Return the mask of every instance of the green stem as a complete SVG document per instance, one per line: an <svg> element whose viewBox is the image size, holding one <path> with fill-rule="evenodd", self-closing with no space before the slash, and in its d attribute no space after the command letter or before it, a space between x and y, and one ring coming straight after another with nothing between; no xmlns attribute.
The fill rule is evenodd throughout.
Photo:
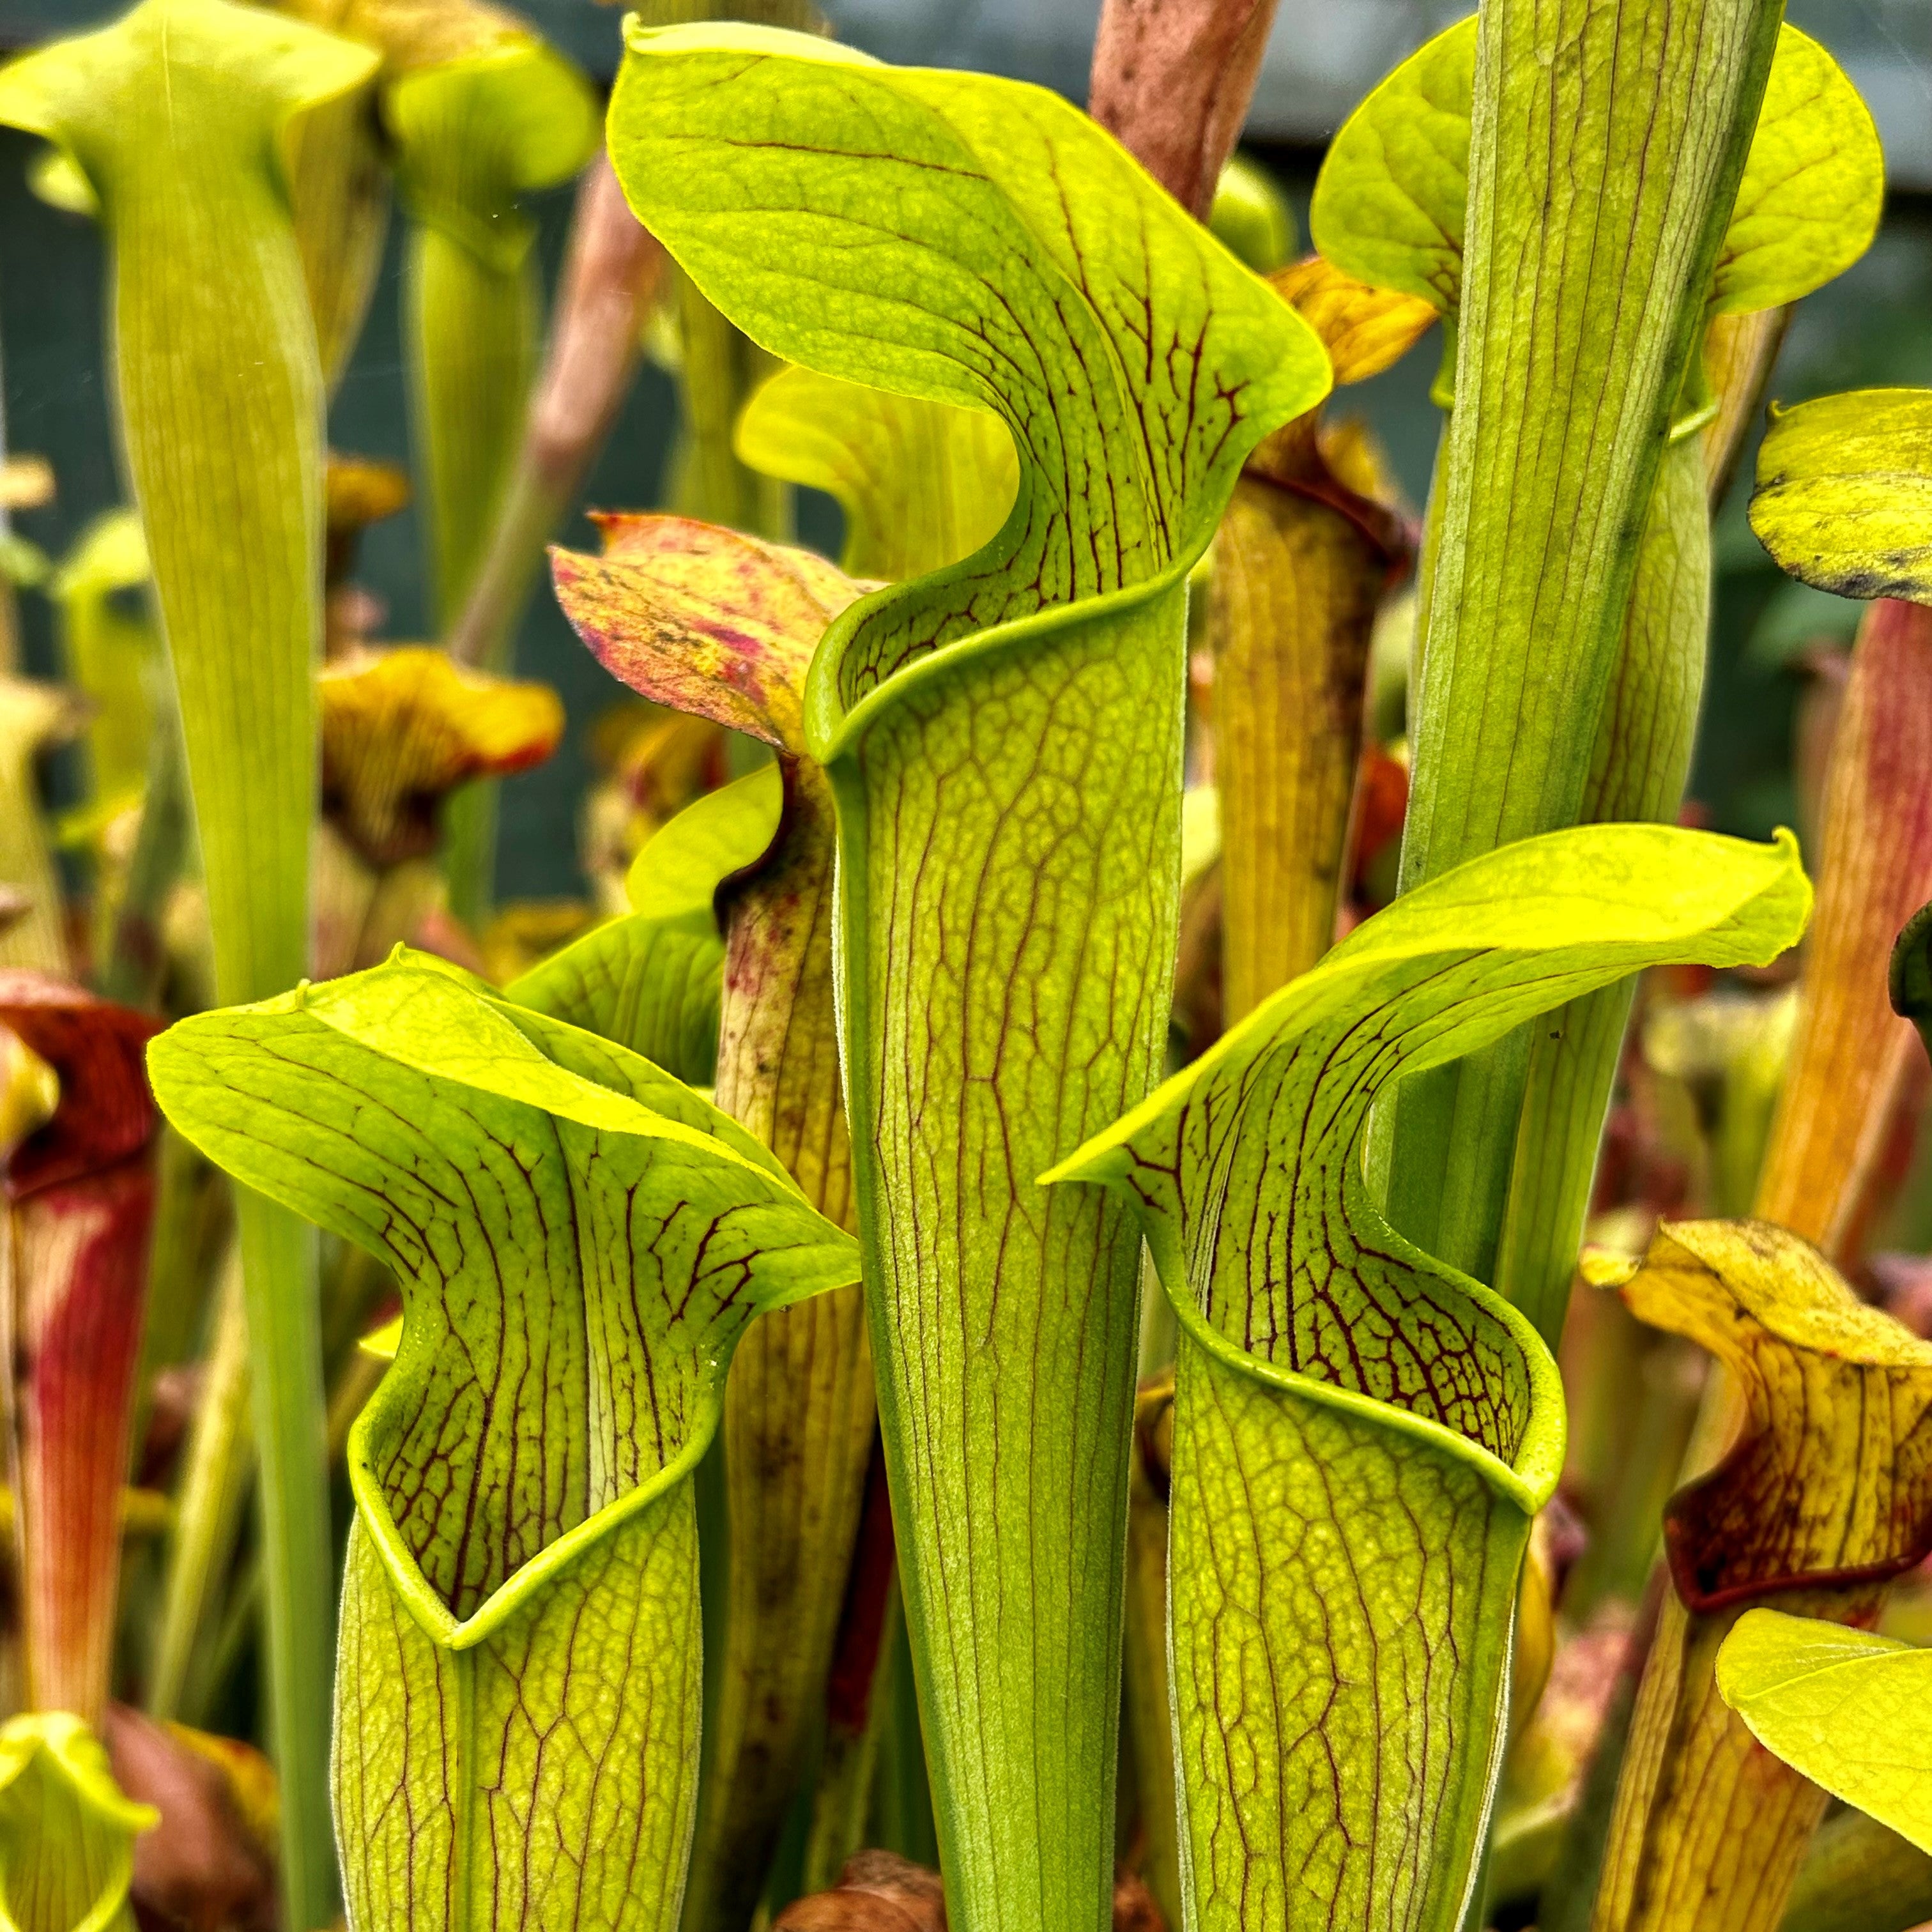
<svg viewBox="0 0 1932 1932"><path fill-rule="evenodd" d="M1595 745L1580 822L1675 822L1688 774L1702 688L1710 607L1710 542L1701 441L1688 428L1669 445L1648 509L1618 656ZM1602 1129L1636 984L1634 980L1570 1004L1533 1031L1495 1281L1498 1289L1528 1314L1552 1349L1561 1336Z"/></svg>
<svg viewBox="0 0 1932 1932"><path fill-rule="evenodd" d="M124 1004L146 1006L158 998L167 962L161 926L167 896L180 875L193 844L194 831L178 720L170 706L157 722L146 791L136 840L114 919L100 988L105 997Z"/></svg>
<svg viewBox="0 0 1932 1932"><path fill-rule="evenodd" d="M1478 44L1455 398L1445 460L1442 527L1430 587L1401 880L1405 890L1495 846L1579 821L1600 716L1614 671L1643 519L1756 118L1781 18L1782 0L1699 0L1693 5L1487 0ZM1424 1249L1480 1279L1493 1279L1528 1066L1530 1042L1519 1034L1484 1054L1408 1083L1400 1099L1390 1182L1391 1219Z"/></svg>
<svg viewBox="0 0 1932 1932"><path fill-rule="evenodd" d="M412 228L405 274L415 427L425 484L427 564L437 613L448 617L459 611L480 567L518 447L533 362L538 302L534 261L528 253L508 271L487 262L434 225L421 222Z"/></svg>
<svg viewBox="0 0 1932 1932"><path fill-rule="evenodd" d="M874 1844L931 1869L939 1864L939 1846L910 1642L902 1598L896 1582L888 1607L888 1634L882 1665L881 1717L870 1836Z"/></svg>
<svg viewBox="0 0 1932 1932"><path fill-rule="evenodd" d="M207 1356L178 1498L147 1702L149 1714L162 1720L182 1717L192 1658L232 1559L253 1466L252 1441L247 1420L250 1385L248 1330L238 1249L232 1248L224 1271L212 1342Z"/></svg>
<svg viewBox="0 0 1932 1932"><path fill-rule="evenodd" d="M681 398L684 414L676 494L678 508L685 514L777 541L788 541L792 534L793 494L788 484L747 466L735 452L734 435L740 412L752 391L776 365L705 298L688 275L678 272L677 288L683 359Z"/></svg>
<svg viewBox="0 0 1932 1932"><path fill-rule="evenodd" d="M316 1928L330 1922L337 1883L327 1780L335 1587L331 1530L314 1230L297 1216L245 1187L237 1187L236 1212L248 1330L252 1340L252 1398L260 1476L257 1491L272 1685L271 1736L281 1791L284 1896L310 1914L299 1923Z"/></svg>
<svg viewBox="0 0 1932 1932"><path fill-rule="evenodd" d="M528 254L508 272L486 262L436 226L419 223L411 232L406 279L412 393L419 459L425 482L428 572L440 623L460 612L484 563L515 459L532 366L538 302L534 261ZM486 916L493 903L497 814L497 785L481 782L455 794L446 809L446 866L453 911L473 926ZM507 669L514 626L506 624L497 652Z"/></svg>

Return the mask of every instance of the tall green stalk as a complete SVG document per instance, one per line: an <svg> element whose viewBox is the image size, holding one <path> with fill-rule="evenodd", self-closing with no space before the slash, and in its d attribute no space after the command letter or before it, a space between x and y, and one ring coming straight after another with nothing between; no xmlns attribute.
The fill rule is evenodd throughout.
<svg viewBox="0 0 1932 1932"><path fill-rule="evenodd" d="M1579 820L1602 711L1611 683L1647 506L1771 65L1783 1L1487 0L1477 40L1454 392L1414 722L1412 788L1401 870L1405 890L1492 846ZM1388 1186L1391 1220L1426 1250L1484 1279L1493 1279L1528 1068L1528 1038L1521 1036L1408 1085L1397 1098Z"/></svg>
<svg viewBox="0 0 1932 1932"><path fill-rule="evenodd" d="M1010 506L1016 474L1010 439L996 418L872 391L794 368L761 389L740 424L739 447L761 468L832 493L847 513L846 576L810 555L681 518L608 518L601 559L555 553L559 600L601 662L650 699L711 718L772 745L782 772L784 809L776 838L724 896L728 950L716 1088L718 1103L777 1154L816 1208L849 1225L855 1217L849 1148L838 1076L832 944L834 820L830 787L804 746L802 699L812 652L830 622L868 587L856 578L919 576L970 555L996 532ZM746 1337L728 1384L724 1438L729 1527L728 1586L716 1669L718 1685L684 1922L692 1932L733 1932L750 1921L809 1756L847 1583L874 1430L872 1375L862 1298L856 1288L762 1322Z"/></svg>
<svg viewBox="0 0 1932 1932"><path fill-rule="evenodd" d="M1018 497L999 536L964 562L864 600L832 626L813 662L805 722L838 804L843 1057L880 1416L953 1925L1093 1932L1108 1921L1138 1246L1124 1212L1104 1200L1050 1198L1035 1177L1150 1084L1164 1042L1177 911L1185 580L1252 442L1322 393L1326 362L1306 327L1157 190L1108 137L1051 94L984 77L889 69L825 45L752 28L634 32L612 108L610 156L634 208L710 299L756 340L824 373L1002 416L1019 454Z"/></svg>
<svg viewBox="0 0 1932 1932"><path fill-rule="evenodd" d="M476 50L403 70L385 90L385 118L398 146L398 183L411 219L405 278L410 385L428 536L433 611L440 627L453 626L478 572L514 467L536 365L542 306L534 252L536 223L518 205L523 195L569 178L596 152L595 103L580 74L530 33L503 30L498 16L488 18ZM447 869L454 910L471 920L486 912L493 896L496 794L494 785L476 785L452 806ZM483 668L506 672L512 638L506 630Z"/></svg>
<svg viewBox="0 0 1932 1932"><path fill-rule="evenodd" d="M1706 500L1726 476L1769 370L1760 329L1744 326L1763 311L1780 311L1855 262L1875 232L1883 190L1882 159L1870 118L1848 79L1816 42L1784 28L1734 196L1725 201L1723 239L1700 283L1699 347L1686 359L1655 483L1632 498L1646 506L1609 658L1609 679L1582 760L1575 815L1586 822L1675 818L1694 740L1708 630L1710 540ZM1437 37L1377 88L1340 132L1316 190L1312 218L1318 239L1340 265L1376 284L1429 300L1456 326L1465 279L1466 189L1474 123L1480 23L1470 20ZM1495 1280L1552 1341L1561 1325L1604 1114L1630 1003L1629 988L1608 988L1538 1030L1528 1055ZM1480 677L1516 676L1547 729L1527 728L1523 743L1538 757L1563 698L1533 652L1507 672L1490 667ZM1424 656L1433 637L1436 565L1451 492L1438 484L1424 562ZM1453 409L1450 452L1464 414L1460 378L1439 398ZM1437 1080L1486 1078L1475 1061ZM1544 532L1567 568L1562 532ZM1423 1186L1398 1173L1393 1187Z"/></svg>
<svg viewBox="0 0 1932 1932"><path fill-rule="evenodd" d="M308 843L317 781L313 671L321 636L322 385L301 266L276 158L278 132L293 112L359 86L375 65L366 51L306 27L226 0L144 0L114 27L40 50L0 75L0 118L58 142L94 188L111 238L116 386L124 461L146 534L176 689L202 843L220 996L242 1001L281 991L302 976L308 948ZM325 1785L332 1568L314 1250L308 1230L288 1212L244 1189L237 1209L255 1364L272 1730L283 1796L283 1898L291 1928L320 1927L334 1915L336 1892Z"/></svg>

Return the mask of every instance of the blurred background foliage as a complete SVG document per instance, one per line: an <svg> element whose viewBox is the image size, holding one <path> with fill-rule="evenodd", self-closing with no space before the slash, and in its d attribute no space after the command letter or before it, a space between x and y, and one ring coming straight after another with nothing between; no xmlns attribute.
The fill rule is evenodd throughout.
<svg viewBox="0 0 1932 1932"><path fill-rule="evenodd" d="M1932 0L1790 0L1789 18L1829 46L1871 104L1886 143L1891 191L1883 231L1863 262L1801 307L1771 389L1783 401L1865 386L1932 382ZM19 533L58 560L94 515L119 502L103 374L103 249L92 221L35 200L26 180L34 142L0 133L0 319L7 447L47 458L58 479L54 501L17 518ZM1798 821L1807 716L1831 706L1837 653L1849 640L1860 610L1780 576L1745 526L1749 452L1716 527L1717 604L1712 666L1691 796L1709 825L1754 837ZM1249 128L1248 150L1282 182L1302 221L1324 142L1348 107L1425 37L1469 10L1463 0L1282 0ZM591 728L620 695L544 595L533 600L518 636L518 671L554 685L566 701L570 730L556 756L505 787L497 886L504 899L578 892L577 811L591 776ZM840 36L890 59L1006 71L1082 95L1098 0L826 0ZM410 450L400 327L400 224L392 223L381 289L332 416L336 448L404 464ZM663 502L677 410L673 379L647 362L584 492L584 506L636 508ZM1413 505L1423 501L1440 418L1426 398L1436 352L1432 340L1384 376L1349 392L1348 408L1366 416ZM422 543L412 510L366 532L355 574L388 608L378 634L393 640L424 636ZM620 13L593 0L519 0L519 10L602 82L615 69ZM20 46L111 16L112 0L0 0L0 48ZM22 602L26 670L44 676L57 671L50 606L31 596ZM536 202L547 285L554 283L571 210L567 188ZM803 492L798 511L800 538L837 554L838 514L829 501ZM595 545L580 515L559 534L566 544Z"/></svg>

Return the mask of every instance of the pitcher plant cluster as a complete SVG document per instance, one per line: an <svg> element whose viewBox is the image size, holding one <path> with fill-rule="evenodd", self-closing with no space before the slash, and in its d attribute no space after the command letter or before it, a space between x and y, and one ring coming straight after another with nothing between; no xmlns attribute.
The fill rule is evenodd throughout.
<svg viewBox="0 0 1932 1932"><path fill-rule="evenodd" d="M1106 0L1088 112L1006 78L884 64L838 43L803 0L632 14L608 102L530 25L484 0L141 0L118 20L0 67L0 121L38 137L36 191L99 227L124 501L55 565L10 537L0 597L0 1276L10 1561L0 1640L0 1926L626 1932L1906 1932L1932 1912L1932 1263L1926 1044L1932 994L1932 392L1784 395L1775 368L1793 307L1858 261L1879 226L1885 162L1852 82L1773 0L1490 0L1390 70L1328 146L1303 242L1279 185L1234 148L1272 15L1268 0ZM1801 784L1803 840L1720 836L1685 808L1712 622L1712 517L1732 489L1790 576L1867 608ZM550 595L614 682L565 901L496 902L497 827L565 730L556 694L512 674L518 621ZM397 224L412 473L328 448L328 411ZM678 436L664 506L568 520L644 362L675 381ZM1432 356L1438 451L1426 504L1408 502L1340 388ZM398 641L355 574L359 534L416 497L434 640ZM577 182L567 260L546 291L530 196ZM62 656L56 681L21 669L18 599L48 598ZM842 513L836 563L794 541L799 490ZM37 760L77 738L80 802L52 811ZM16 458L8 502L24 512L59 482Z"/></svg>

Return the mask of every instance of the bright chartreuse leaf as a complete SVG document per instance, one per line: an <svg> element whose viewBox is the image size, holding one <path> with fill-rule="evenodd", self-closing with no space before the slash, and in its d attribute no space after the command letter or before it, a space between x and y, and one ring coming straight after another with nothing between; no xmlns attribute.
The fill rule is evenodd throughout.
<svg viewBox="0 0 1932 1932"><path fill-rule="evenodd" d="M1318 176L1310 214L1315 244L1325 258L1361 280L1430 300L1444 314L1460 307L1478 35L1474 16L1436 35L1376 86L1338 130ZM1788 24L1782 27L1759 117L1709 290L1708 312L1733 314L1783 306L1833 279L1864 254L1876 232L1884 193L1884 159L1869 110L1828 52Z"/></svg>
<svg viewBox="0 0 1932 1932"><path fill-rule="evenodd" d="M295 117L361 89L376 64L368 50L262 9L223 0L142 0L106 28L44 46L0 71L0 118L62 146L95 193L111 248L110 302L118 443L144 530L176 692L206 882L218 997L242 1002L282 992L306 970L310 938L310 851L318 771L314 670L322 638L324 386L280 142ZM262 1546L272 1738L282 1793L284 1915L292 1926L328 1923L336 1899L322 1765L327 1742L327 1627L333 1594L314 1247L299 1226L244 1190L238 1200L264 1491Z"/></svg>
<svg viewBox="0 0 1932 1932"><path fill-rule="evenodd" d="M232 1174L383 1260L402 1285L404 1326L394 1364L352 1433L349 1463L356 1502L337 1680L336 1797L351 1926L435 1931L527 1916L574 1931L675 1925L696 1783L699 1690L696 1526L689 1478L716 1429L730 1351L752 1316L855 1278L854 1244L808 1206L771 1154L690 1089L626 1049L492 996L441 963L402 956L373 971L178 1024L150 1051L154 1090L177 1127Z"/></svg>
<svg viewBox="0 0 1932 1932"><path fill-rule="evenodd" d="M620 1044L693 1085L710 1085L716 1072L724 944L713 904L719 886L731 875L756 864L770 848L778 830L782 801L778 770L769 766L689 806L646 842L633 864L629 879L632 913L597 928L510 984L506 998Z"/></svg>
<svg viewBox="0 0 1932 1932"><path fill-rule="evenodd" d="M116 1785L104 1748L85 1724L69 1713L17 1715L0 1727L0 1932L133 1932L136 1923L130 1898L135 1838L160 1822L153 1808L129 1801Z"/></svg>
<svg viewBox="0 0 1932 1932"><path fill-rule="evenodd" d="M613 100L609 152L632 207L712 303L766 350L825 375L1001 419L1018 464L1012 512L976 554L862 599L834 620L812 661L804 740L838 797L843 1055L882 1428L898 1510L899 1558L953 1916L977 1932L1098 1932L1109 1913L1127 1464L1139 1242L1114 1203L1049 1199L1034 1178L1144 1094L1159 1070L1176 944L1186 573L1210 537L1245 456L1262 436L1320 400L1328 371L1315 336L1090 121L1046 91L983 76L890 68L826 44L752 28L633 28Z"/></svg>
<svg viewBox="0 0 1932 1932"><path fill-rule="evenodd" d="M1741 1619L1720 1651L1716 1676L1720 1692L1763 1746L1837 1797L1878 1820L1924 1851L1932 1852L1932 1738L1923 1721L1932 1690L1932 1651L1827 1622L1757 1608Z"/></svg>
<svg viewBox="0 0 1932 1932"><path fill-rule="evenodd" d="M1393 289L1431 302L1439 313L1450 314L1460 303L1477 37L1474 16L1440 32L1390 73L1365 98L1336 131L1323 161L1310 205L1310 234L1317 250L1340 270L1372 286Z"/></svg>
<svg viewBox="0 0 1932 1932"><path fill-rule="evenodd" d="M1748 314L1784 306L1836 278L1864 254L1876 232L1884 198L1885 159L1871 114L1852 83L1826 48L1788 24L1782 28L1748 154L1712 279L1708 310L1712 315Z"/></svg>
<svg viewBox="0 0 1932 1932"><path fill-rule="evenodd" d="M1519 1564L1532 1516L1552 1490L1562 1462L1563 1406L1554 1360L1526 1319L1498 1296L1403 1241L1370 1200L1359 1148L1370 1106L1390 1081L1481 1048L1526 1020L1654 962L1768 962L1802 931L1810 896L1789 838L1769 849L1656 826L1578 828L1500 848L1415 890L1374 917L1047 1179L1102 1183L1132 1204L1180 1324L1169 1564L1178 1732L1196 1927L1259 1931L1297 1921L1445 1931L1458 1925L1490 1800ZM1398 1819L1400 1843L1378 1848Z"/></svg>
<svg viewBox="0 0 1932 1932"><path fill-rule="evenodd" d="M1784 571L1814 588L1858 600L1890 597L1932 604L1932 390L1884 389L1845 392L1774 411L1758 457L1756 484L1749 511L1751 527Z"/></svg>
<svg viewBox="0 0 1932 1932"><path fill-rule="evenodd" d="M695 801L645 844L632 863L626 884L634 911L644 916L674 919L702 907L709 912L721 885L734 873L748 869L764 857L778 833L784 801L779 767L770 764Z"/></svg>
<svg viewBox="0 0 1932 1932"><path fill-rule="evenodd" d="M997 416L919 400L794 367L780 370L754 394L739 419L734 441L741 460L767 475L826 492L838 502L847 522L842 566L854 578L896 581L965 558L982 548L998 532L1012 505L1018 478L1011 437ZM920 478L916 490L905 488L906 477Z"/></svg>

